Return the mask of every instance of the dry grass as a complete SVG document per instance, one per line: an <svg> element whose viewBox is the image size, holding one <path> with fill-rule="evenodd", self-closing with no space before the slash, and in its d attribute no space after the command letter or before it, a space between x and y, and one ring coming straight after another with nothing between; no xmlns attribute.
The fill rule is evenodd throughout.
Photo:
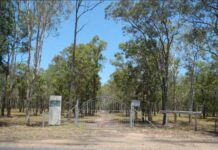
<svg viewBox="0 0 218 150"><path fill-rule="evenodd" d="M80 135L87 134L88 128L82 125L79 127L74 127L73 118L69 123L63 115L62 118L62 126L48 126L46 121L46 126L42 129L42 115L35 116L31 116L31 126L25 126L24 122L25 120L25 113L19 113L18 110L13 110L11 118L5 117L0 117L0 142L9 141L28 140L32 140L55 139L71 139L76 135ZM169 127L161 128L161 132L173 132L182 131L193 131L194 125L188 125L188 116L182 115L176 119L178 120L176 124L173 123L173 115L169 117ZM206 119L198 119L198 123L199 133L205 132L205 131L209 132L214 130L214 121L210 118ZM122 120L125 120L128 126L128 117L123 117L120 113L110 115L110 118L106 117L105 121L109 120L120 121L122 124ZM98 120L99 116L91 116L85 117L80 119L81 124L83 123L96 124L96 120ZM163 115L159 114L153 117L153 123L157 126L161 126L162 116ZM46 112L45 116L45 120L48 120L48 116ZM140 126L146 129L149 125ZM193 121L194 123L194 118Z"/></svg>
<svg viewBox="0 0 218 150"><path fill-rule="evenodd" d="M190 131L188 130L194 130L194 126L195 120L193 115L192 123L190 124L189 125L189 120L188 115L182 114L179 116L177 116L177 123L174 123L174 115L173 114L169 115L169 121L168 119L169 125L169 126L173 128L173 129ZM210 117L206 118L208 119L203 119L199 117L197 121L198 121L198 130L201 131L206 131L210 132L214 131L215 127L214 118ZM163 115L159 114L155 116L153 116L153 120L155 124L159 124L159 126L162 122L162 116Z"/></svg>
<svg viewBox="0 0 218 150"><path fill-rule="evenodd" d="M14 110L13 109L12 115L13 116L9 118L7 117L0 117L0 142L3 141L27 140L34 139L46 139L50 138L54 139L59 138L68 138L72 137L73 134L79 134L84 132L84 129L80 127L79 128L74 126L73 121L68 122L66 118L62 117L62 125L60 126L48 126L47 124L48 116L49 115L45 114L45 118L46 124L44 128L42 126L42 115L35 116L31 116L31 125L29 126L24 125L25 117L24 113L19 113L18 111Z"/></svg>
<svg viewBox="0 0 218 150"><path fill-rule="evenodd" d="M25 126L24 122L25 118L24 113L20 113L16 110L13 110L11 118L4 117L0 117L0 149L33 149L59 149L63 150L64 148L69 149L88 149L92 150L103 149L113 150L124 149L134 150L141 149L164 150L166 149L170 150L179 149L194 150L192 149L201 150L208 149L213 150L217 150L218 139L216 135L206 134L202 131L196 132L193 130L193 126L188 125L188 120L187 116L178 117L178 124L172 124L173 117L170 117L170 124L171 128L168 127L154 128L149 127L149 124L137 124L137 126L129 129L128 124L123 124L122 120L128 120L128 117L124 117L122 113L112 113L110 114L101 112L95 116L88 116L80 119L80 127L75 127L72 118L70 123L63 115L62 117L62 122L61 126L45 126L43 129L41 125L42 120L42 116L31 116L31 126ZM198 122L200 123L199 128L206 128L213 125L212 119L204 120L202 119ZM157 116L154 116L154 122L157 126L161 124L162 117L159 113ZM47 113L45 119L46 121L48 118ZM118 121L120 125L116 126Z"/></svg>

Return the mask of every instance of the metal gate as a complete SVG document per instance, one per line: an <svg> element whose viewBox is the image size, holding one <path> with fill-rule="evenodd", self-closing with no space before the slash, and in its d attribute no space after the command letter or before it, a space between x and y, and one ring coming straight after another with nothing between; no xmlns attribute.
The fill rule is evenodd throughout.
<svg viewBox="0 0 218 150"><path fill-rule="evenodd" d="M112 97L108 96L100 96L95 99L91 99L80 104L78 100L75 107L75 117L74 121L76 126L88 128L115 128L120 127L120 128L132 126L134 125L134 109L131 109L129 105L122 102Z"/></svg>

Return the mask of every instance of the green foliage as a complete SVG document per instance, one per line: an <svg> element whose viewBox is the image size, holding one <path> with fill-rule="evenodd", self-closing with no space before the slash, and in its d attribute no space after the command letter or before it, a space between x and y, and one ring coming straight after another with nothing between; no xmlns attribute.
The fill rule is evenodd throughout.
<svg viewBox="0 0 218 150"><path fill-rule="evenodd" d="M76 100L80 99L80 104L87 100L96 98L98 94L109 95L115 97L122 102L128 105L132 99L138 99L142 101L141 109L143 117L147 111L150 120L152 120L151 113L160 110L159 106L162 105L162 109L181 110L188 110L189 106L191 110L202 110L205 118L208 115L214 115L218 112L217 87L218 83L217 40L218 33L217 4L216 0L207 1L203 0L199 1L187 0L176 1L172 0L149 0L143 1L122 0L112 2L105 10L106 18L111 18L116 21L120 21L124 22L123 30L126 34L131 35L130 40L119 44L122 52L115 54L115 59L110 62L117 68L106 85L101 86L99 73L102 67L102 63L104 59L102 52L106 47L106 42L100 40L96 35L89 43L76 45L75 56L75 62L73 62L73 46L66 47L59 55L54 57L47 70L40 69L41 55L44 39L49 35L58 29L60 22L67 18L71 12L70 1L65 3L53 0L49 1L28 1L0 0L0 86L1 102L8 105L18 102L19 109L23 111L24 107L30 108L31 104L36 115L39 107L43 110L47 105L48 95L62 95L63 99L63 107L68 109L70 99ZM16 57L27 53L29 62L25 63L16 62ZM73 80L73 93L70 92ZM84 13L89 12L86 8ZM27 101L30 105L25 106ZM180 50L176 52L176 48ZM71 97L71 93L75 94Z"/></svg>
<svg viewBox="0 0 218 150"><path fill-rule="evenodd" d="M218 25L217 12L218 8L216 0L212 0L208 1L204 0L198 1L187 0L183 1L180 1L180 3L178 3L179 9L180 7L179 11L188 25L190 30L188 32L192 33L189 36L189 40L193 40L190 42L196 41L198 42L198 46L203 50L210 53L212 59L217 59L218 55L218 49L217 45L218 41L217 39L218 33Z"/></svg>
<svg viewBox="0 0 218 150"><path fill-rule="evenodd" d="M126 51L125 56L130 59L130 64L133 64L133 68L137 65L136 70L138 71L138 75L141 75L140 80L142 81L140 88L143 94L143 100L145 94L148 99L149 107L151 107L152 103L151 99L154 99L156 91L161 87L162 93L162 109L165 110L167 109L168 95L168 84L169 62L171 51L175 36L179 33L180 25L181 24L175 1L160 1L162 0L155 1L151 0L145 1L138 1L122 0L116 3L112 3L105 9L106 17L110 17L116 20L120 20L126 23L124 27L123 26L123 31L127 33L132 35L134 40L127 42L129 43L121 46L127 47L123 49ZM164 125L166 121L166 116L164 114L163 123ZM163 85L157 85L161 81Z"/></svg>
<svg viewBox="0 0 218 150"><path fill-rule="evenodd" d="M112 2L105 10L106 18L111 18L115 20L124 22L123 31L127 34L132 35L131 40L120 44L120 48L122 52L115 55L116 60L111 63L118 69L112 75L111 79L108 84L103 87L104 90L108 90L108 93L112 93L124 99L122 95L128 94L129 99L136 97L146 103L145 107L153 107L152 104L157 103L162 99L162 109L172 109L186 110L190 107L192 109L193 98L195 111L201 107L207 107L208 113L215 109L215 91L218 91L215 87L208 89L208 85L215 85L217 80L214 67L217 62L217 6L215 1L181 1L179 2L170 0L164 1L158 0L138 1L122 0L117 2ZM210 66L205 73L204 81L199 81L204 71L198 64L201 60L206 60L206 66ZM204 92L204 103L202 100L201 86L207 88ZM176 47L182 50L182 54L175 50ZM108 89L113 86L114 91ZM185 75L180 73L187 71ZM174 57L171 53L174 52ZM132 90L127 91L128 88ZM162 94L160 97L160 90ZM195 73L201 71L197 74Z"/></svg>
<svg viewBox="0 0 218 150"><path fill-rule="evenodd" d="M217 69L213 68L214 64L215 65L213 61L211 64L209 64L204 62L200 62L196 65L198 65L198 71L196 79L196 91L195 95L197 104L203 107L203 112L204 118L206 114L204 113L210 113L214 116L217 110L217 94L216 96L218 82L217 73Z"/></svg>
<svg viewBox="0 0 218 150"><path fill-rule="evenodd" d="M80 44L77 46L76 57L76 67L75 69L76 85L78 85L76 88L76 94L75 96L79 99L81 103L91 98L95 98L101 84L100 81L99 73L101 69L102 65L102 61L104 60L102 53L106 46L105 42L100 40L96 35L89 43L85 44ZM45 74L46 81L49 89L50 89L49 93L52 94L63 95L64 107L68 106L68 100L70 88L70 80L71 76L70 75L71 71L72 53L71 54L72 45L62 51L61 54L53 58L53 63L49 67Z"/></svg>
<svg viewBox="0 0 218 150"><path fill-rule="evenodd" d="M9 54L9 49L10 39L13 33L14 23L14 6L12 2L13 1L1 1L0 4L0 73L7 72L8 72L8 68L6 67L6 63L5 56L8 52Z"/></svg>

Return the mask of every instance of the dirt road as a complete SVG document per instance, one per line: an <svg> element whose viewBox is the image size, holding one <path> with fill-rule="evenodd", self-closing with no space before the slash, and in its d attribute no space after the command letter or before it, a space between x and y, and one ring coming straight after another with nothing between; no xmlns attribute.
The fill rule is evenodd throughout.
<svg viewBox="0 0 218 150"><path fill-rule="evenodd" d="M69 149L76 150L217 150L218 144L218 137L214 135L204 134L200 132L189 131L185 131L173 129L166 129L158 128L156 129L147 127L143 128L131 128L124 126L114 126L113 120L110 120L110 117L103 114L105 116L94 119L91 124L87 127L82 130L82 132L74 132L79 129L72 129L60 127L54 128L48 127L41 129L43 132L43 137L40 137L40 135L36 135L38 138L18 138L19 133L13 136L14 132L7 136L11 136L15 138L0 137L0 150L71 150ZM33 128L30 130L20 128L20 134L31 135L29 134L37 134L37 130L39 132L40 128ZM59 134L68 135L66 136L60 136ZM48 134L46 138L44 134ZM31 131L35 130L36 132ZM49 135L51 133L53 135ZM2 136L4 134L0 134ZM57 130L54 132L52 131Z"/></svg>

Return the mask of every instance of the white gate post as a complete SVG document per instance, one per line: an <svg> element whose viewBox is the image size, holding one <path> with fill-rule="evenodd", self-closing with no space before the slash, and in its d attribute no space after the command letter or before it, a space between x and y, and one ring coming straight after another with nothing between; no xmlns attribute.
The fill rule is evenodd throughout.
<svg viewBox="0 0 218 150"><path fill-rule="evenodd" d="M132 128L134 125L134 106L131 106L130 115L130 127Z"/></svg>
<svg viewBox="0 0 218 150"><path fill-rule="evenodd" d="M130 127L133 127L134 126L135 116L135 107L140 107L140 101L138 100L132 100L131 103L130 118Z"/></svg>

